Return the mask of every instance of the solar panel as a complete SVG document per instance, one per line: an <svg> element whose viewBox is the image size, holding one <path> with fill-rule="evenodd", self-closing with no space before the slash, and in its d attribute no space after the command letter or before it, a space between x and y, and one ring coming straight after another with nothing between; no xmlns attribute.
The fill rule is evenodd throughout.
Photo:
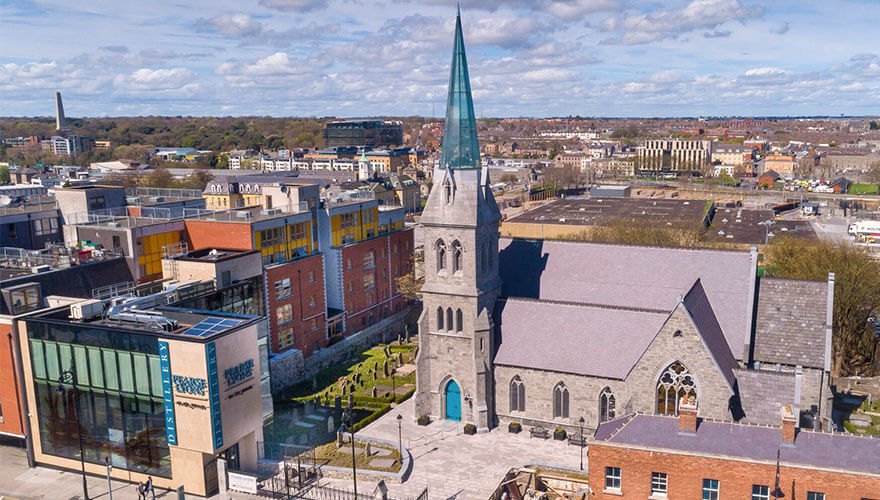
<svg viewBox="0 0 880 500"><path fill-rule="evenodd" d="M206 337L236 326L242 322L238 320L215 317L210 317L201 321L184 332L187 335L202 337Z"/></svg>

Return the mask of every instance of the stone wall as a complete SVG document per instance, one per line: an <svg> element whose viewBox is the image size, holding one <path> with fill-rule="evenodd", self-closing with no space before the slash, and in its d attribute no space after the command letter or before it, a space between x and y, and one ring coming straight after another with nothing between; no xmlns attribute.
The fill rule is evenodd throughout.
<svg viewBox="0 0 880 500"><path fill-rule="evenodd" d="M627 385L632 392L632 411L652 412L656 411L657 385L658 379L666 367L678 360L696 379L697 390L698 414L702 417L730 420L729 402L733 394L685 309L680 305L675 310L626 379ZM681 331L681 335L676 336L675 331Z"/></svg>
<svg viewBox="0 0 880 500"><path fill-rule="evenodd" d="M415 319L420 305L413 305L331 346L317 351L305 359L301 351L294 349L279 355L270 356L271 385L273 394L316 375L319 371L356 356L360 353L380 343L388 343L407 336L407 324L410 337L416 336Z"/></svg>

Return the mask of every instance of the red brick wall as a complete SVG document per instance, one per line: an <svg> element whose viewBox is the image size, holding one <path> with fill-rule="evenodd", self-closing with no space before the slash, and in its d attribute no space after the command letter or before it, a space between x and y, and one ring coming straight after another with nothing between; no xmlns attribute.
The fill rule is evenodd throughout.
<svg viewBox="0 0 880 500"><path fill-rule="evenodd" d="M662 472L668 474L668 486L667 497L671 499L702 499L702 478L719 480L720 498L727 500L750 500L752 484L768 485L772 491L775 479L775 465L662 453L628 449L592 443L588 451L590 485L595 495L589 498L613 500L630 499L646 500L650 494L652 472ZM803 468L780 467L780 487L788 499L805 500L808 491L823 492L829 500L860 500L864 498L880 498L880 477L867 477L850 474L826 472ZM604 493L606 466L619 467L621 471L621 495Z"/></svg>
<svg viewBox="0 0 880 500"><path fill-rule="evenodd" d="M12 325L0 324L0 409L2 409L2 422L0 422L0 432L18 435L23 435L24 431L21 425L21 414L16 372L14 360L14 354L10 349L10 343L9 336L12 332Z"/></svg>
<svg viewBox="0 0 880 500"><path fill-rule="evenodd" d="M372 239L356 244L347 246L342 249L343 282L346 312L346 333L351 334L357 332L401 310L406 301L404 297L394 297L397 293L395 279L407 271L410 264L413 247L413 231L409 229ZM371 251L375 252L375 269L363 269L364 256ZM370 273L375 274L375 288L364 290L364 276ZM347 266L350 259L351 269Z"/></svg>
<svg viewBox="0 0 880 500"><path fill-rule="evenodd" d="M206 248L218 248L234 250L252 250L253 244L251 225L246 223L228 223L194 220L185 220L187 242L191 251Z"/></svg>
<svg viewBox="0 0 880 500"><path fill-rule="evenodd" d="M316 348L322 348L327 346L326 329L326 309L324 287L323 255L314 255L286 263L265 268L269 325L270 325L270 346L273 352L281 352L294 348L301 350L306 357L311 355ZM292 295L278 300L274 283L290 277ZM286 304L291 304L293 321L279 326L276 312L277 308ZM282 349L279 342L279 329L288 327L294 328L294 343ZM310 271L314 277L314 281L309 281ZM315 305L311 305L312 295L315 299ZM312 319L317 321L313 329Z"/></svg>

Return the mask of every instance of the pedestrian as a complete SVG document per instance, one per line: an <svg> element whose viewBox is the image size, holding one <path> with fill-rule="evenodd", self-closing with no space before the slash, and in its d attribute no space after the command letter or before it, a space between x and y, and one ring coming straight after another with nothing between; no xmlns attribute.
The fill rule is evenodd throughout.
<svg viewBox="0 0 880 500"><path fill-rule="evenodd" d="M139 482L137 487L138 499L141 500L146 500L146 491L144 483L140 482Z"/></svg>
<svg viewBox="0 0 880 500"><path fill-rule="evenodd" d="M152 497L153 500L155 500L155 491L153 486L153 482L151 476L148 476L148 479L145 486L145 494L144 496L146 500L146 494L147 492L151 493Z"/></svg>

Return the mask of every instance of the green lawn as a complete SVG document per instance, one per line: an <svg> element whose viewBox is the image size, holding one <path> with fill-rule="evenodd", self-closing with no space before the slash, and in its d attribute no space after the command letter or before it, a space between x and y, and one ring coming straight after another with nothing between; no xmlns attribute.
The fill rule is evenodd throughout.
<svg viewBox="0 0 880 500"><path fill-rule="evenodd" d="M858 195L874 195L878 194L878 184L853 183L849 190L849 194Z"/></svg>

